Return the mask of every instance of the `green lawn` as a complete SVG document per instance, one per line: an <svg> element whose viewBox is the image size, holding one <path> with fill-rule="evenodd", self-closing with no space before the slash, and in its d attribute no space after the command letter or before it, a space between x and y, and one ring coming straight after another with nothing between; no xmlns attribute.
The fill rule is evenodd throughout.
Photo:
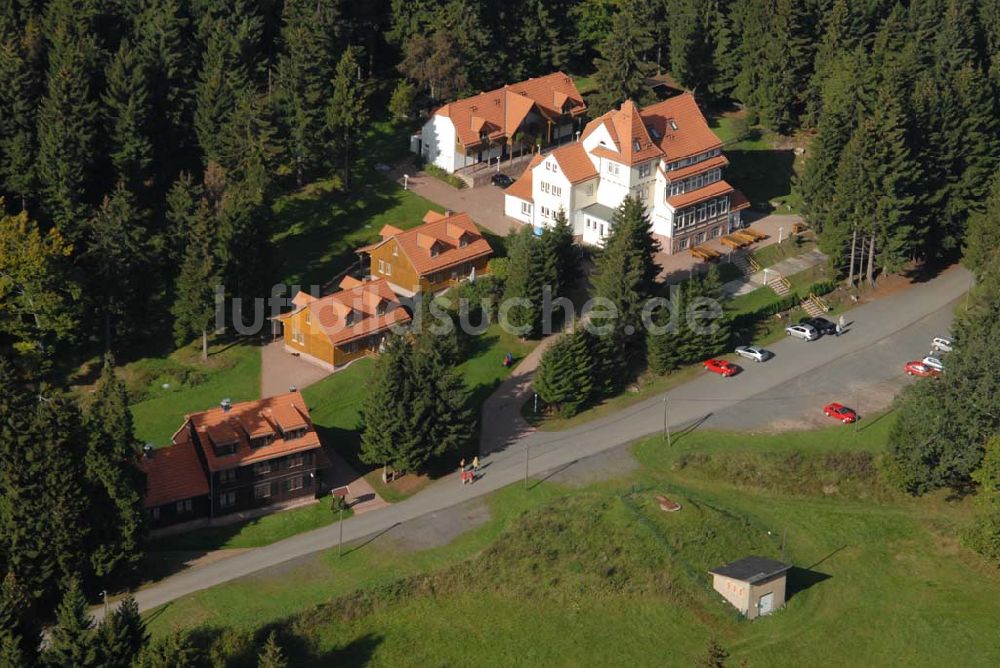
<svg viewBox="0 0 1000 668"><path fill-rule="evenodd" d="M180 534L153 539L149 547L149 552L176 551L210 551L222 549L233 549L262 547L295 535L331 524L339 520L339 514L330 510L330 497L327 496L312 504L268 515L244 522L224 526L210 527ZM344 520L354 513L349 509L344 512Z"/></svg>
<svg viewBox="0 0 1000 668"><path fill-rule="evenodd" d="M146 358L124 366L121 371L132 397L141 397L131 407L135 423L135 433L139 440L160 447L169 444L171 437L182 424L185 414L208 409L218 405L223 398L231 398L234 402L257 399L260 395L260 349L252 345L234 343L210 347L210 359L203 364L200 359L200 346L193 345L180 349L166 358Z"/></svg>
<svg viewBox="0 0 1000 668"><path fill-rule="evenodd" d="M471 391L473 404L478 408L503 380L510 376L512 369L503 367L502 362L506 353L510 352L514 359L514 367L519 362L538 345L538 341L523 340L516 336L505 331L495 322L485 332L474 339L472 353L469 358L458 367L458 371Z"/></svg>
<svg viewBox="0 0 1000 668"><path fill-rule="evenodd" d="M793 238L787 236L790 230L786 230L786 238L780 243L771 244L754 250L751 254L754 259L762 268L772 266L785 259L799 255L815 248L816 244L812 241L804 241L800 243L796 243Z"/></svg>
<svg viewBox="0 0 1000 668"><path fill-rule="evenodd" d="M888 419L855 433L839 427L776 436L697 431L680 438L670 450L656 437L633 448L641 467L628 478L574 489L544 482L527 490L517 484L490 496L491 520L440 547L412 550L393 542L391 533L340 558L330 551L289 569L254 576L180 599L150 616L154 637L179 627L200 629L201 642L211 643L222 628L262 640L270 628L277 629L294 665L507 665L523 663L559 665L630 664L693 666L714 636L731 652L730 665L769 666L838 665L995 665L1000 659L996 621L1000 576L960 546L955 538L972 504L937 495L914 501L882 486L873 459L885 446ZM711 588L707 569L751 553L780 558L785 537L785 558L793 563L787 607L769 618L743 622ZM679 513L661 513L652 498L661 492L683 505Z"/></svg>

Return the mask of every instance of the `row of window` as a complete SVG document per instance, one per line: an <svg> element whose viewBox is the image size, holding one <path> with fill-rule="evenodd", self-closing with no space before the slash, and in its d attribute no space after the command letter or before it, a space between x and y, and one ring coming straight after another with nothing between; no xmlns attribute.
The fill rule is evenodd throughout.
<svg viewBox="0 0 1000 668"><path fill-rule="evenodd" d="M392 276L392 264L381 259L378 259L378 271L380 275L387 276Z"/></svg>
<svg viewBox="0 0 1000 668"><path fill-rule="evenodd" d="M561 187L553 185L543 181L540 186L542 192L547 194L551 193L552 195L557 197L561 196Z"/></svg>
<svg viewBox="0 0 1000 668"><path fill-rule="evenodd" d="M184 499L186 500L177 501L175 505L175 514L179 516L191 513L193 509L193 504L192 499ZM150 514L153 520L159 520L161 513L160 507L155 507L151 509Z"/></svg>
<svg viewBox="0 0 1000 668"><path fill-rule="evenodd" d="M685 238L678 240L678 250L686 250L692 245L697 245L703 243L706 237L706 232L699 232L692 237ZM722 235L722 227L717 227L710 230L710 237L716 238Z"/></svg>
<svg viewBox="0 0 1000 668"><path fill-rule="evenodd" d="M298 475L287 479L278 483L269 482L255 485L254 490L254 498L258 500L271 497L274 486L279 485L286 492L298 491L304 487L304 476Z"/></svg>
<svg viewBox="0 0 1000 668"><path fill-rule="evenodd" d="M606 228L605 223L591 218L589 217L585 217L585 227L588 229L597 230L600 237L602 238L606 236Z"/></svg>
<svg viewBox="0 0 1000 668"><path fill-rule="evenodd" d="M717 182L721 179L721 168L715 168L704 173L695 175L687 179L672 183L670 186L669 196L673 196L696 190L709 184Z"/></svg>
<svg viewBox="0 0 1000 668"><path fill-rule="evenodd" d="M677 230L685 228L726 213L729 205L729 198L727 196L710 200L677 212L674 217L674 229Z"/></svg>
<svg viewBox="0 0 1000 668"><path fill-rule="evenodd" d="M686 158L670 163L666 166L667 171L671 171L685 167L719 155L721 154L721 148L715 148L710 151L691 157Z"/></svg>

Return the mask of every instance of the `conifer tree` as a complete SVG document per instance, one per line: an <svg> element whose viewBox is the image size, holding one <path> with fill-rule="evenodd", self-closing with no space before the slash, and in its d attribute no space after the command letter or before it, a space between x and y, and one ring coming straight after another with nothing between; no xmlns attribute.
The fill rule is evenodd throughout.
<svg viewBox="0 0 1000 668"><path fill-rule="evenodd" d="M28 593L12 571L8 571L0 584L0 665L11 666L32 665L37 657L40 641L40 629L33 615L32 602ZM20 663L14 663L14 659L19 659Z"/></svg>
<svg viewBox="0 0 1000 668"><path fill-rule="evenodd" d="M980 554L995 563L1000 562L1000 437L995 436L986 441L981 467L972 474L972 478L979 485L975 501L976 510L972 525L967 528L963 536L964 543Z"/></svg>
<svg viewBox="0 0 1000 668"><path fill-rule="evenodd" d="M583 332L575 331L560 336L544 353L533 382L534 389L546 404L553 406L565 417L569 417L577 413L590 398L592 390L590 346Z"/></svg>
<svg viewBox="0 0 1000 668"><path fill-rule="evenodd" d="M168 636L147 644L133 665L133 668L193 668L198 665L200 657L198 652L185 632L175 632Z"/></svg>
<svg viewBox="0 0 1000 668"><path fill-rule="evenodd" d="M235 106L222 124L217 147L217 157L231 181L239 182L258 199L263 199L270 185L284 154L284 147L273 118L271 104L266 95L258 94L248 87L236 94Z"/></svg>
<svg viewBox="0 0 1000 668"><path fill-rule="evenodd" d="M174 342L179 346L189 341L192 335L200 335L202 346L201 360L206 361L208 356L208 333L215 315L215 288L220 279L216 248L215 219L206 200L202 198L186 220L186 240L183 258L175 289L175 300L171 311L174 318ZM184 206L179 192L175 201L178 206Z"/></svg>
<svg viewBox="0 0 1000 668"><path fill-rule="evenodd" d="M627 99L634 99L640 104L650 101L650 92L644 81L654 68L646 61L646 54L654 47L653 26L646 12L646 5L640 0L622 0L613 18L610 31L599 47L600 56L594 60L598 93L596 105L604 112Z"/></svg>
<svg viewBox="0 0 1000 668"><path fill-rule="evenodd" d="M1000 169L991 178L991 190L984 206L984 211L971 216L966 236L963 257L963 262L975 275L979 276L994 263L1000 261L1000 244L997 239L996 231L1000 228Z"/></svg>
<svg viewBox="0 0 1000 668"><path fill-rule="evenodd" d="M411 405L412 389L410 380L411 354L409 345L403 336L390 336L384 350L376 361L361 410L359 429L361 436L361 449L359 457L365 463L403 471L416 470L419 458L414 456L419 447L419 442L412 429L412 411L419 407Z"/></svg>
<svg viewBox="0 0 1000 668"><path fill-rule="evenodd" d="M339 15L338 6L332 3L319 4L305 0L289 0L283 4L281 38L283 49L279 56L275 70L276 109L288 134L288 147L299 185L303 183L305 176L322 163L328 139L323 108L332 95L332 84L334 64L332 60L333 40L337 33Z"/></svg>
<svg viewBox="0 0 1000 668"><path fill-rule="evenodd" d="M130 668L148 641L148 635L136 602L132 596L127 596L98 626L96 633L99 647L100 665L105 668Z"/></svg>
<svg viewBox="0 0 1000 668"><path fill-rule="evenodd" d="M132 48L127 40L123 40L118 50L112 58L106 70L106 91L103 98L104 108L110 128L111 161L116 171L118 180L125 183L135 192L147 176L153 160L153 148L149 123L151 112L149 101L148 82L144 64L138 52Z"/></svg>
<svg viewBox="0 0 1000 668"><path fill-rule="evenodd" d="M37 53L41 52L41 38L35 21L29 21L22 32L10 21L4 21L0 27L0 79L7 83L0 90L0 178L6 190L17 195L23 211L29 198L36 194L36 172L37 141L35 116L42 85Z"/></svg>
<svg viewBox="0 0 1000 668"><path fill-rule="evenodd" d="M97 640L93 625L93 620L87 612L87 604L78 579L73 577L69 583L56 613L56 624L50 630L49 641L43 656L45 663L52 666L71 666L83 668L100 665Z"/></svg>
<svg viewBox="0 0 1000 668"><path fill-rule="evenodd" d="M579 280L581 272L581 261L579 249L574 245L573 230L564 211L560 209L555 214L552 225L544 228L540 237L542 257L542 274L544 281L551 286L553 296L568 296Z"/></svg>
<svg viewBox="0 0 1000 668"><path fill-rule="evenodd" d="M388 109L394 119L401 121L409 119L412 115L416 97L416 91L412 83L404 78L397 83L389 100Z"/></svg>
<svg viewBox="0 0 1000 668"><path fill-rule="evenodd" d="M164 202L166 223L166 254L168 258L183 258L186 249L191 228L195 226L195 218L198 214L200 202L202 198L203 190L201 186L196 183L189 172L182 172L174 182L167 194ZM214 215L214 210L209 212Z"/></svg>
<svg viewBox="0 0 1000 668"><path fill-rule="evenodd" d="M288 664L281 647L277 640L277 634L273 630L269 635L265 644L258 657L258 668L286 668Z"/></svg>
<svg viewBox="0 0 1000 668"><path fill-rule="evenodd" d="M510 325L519 330L523 330L522 336L526 338L535 338L542 332L542 305L544 270L541 244L535 237L530 227L525 227L510 237L508 246L509 258L508 276L505 285L504 301L511 302L507 312ZM520 301L514 304L515 299Z"/></svg>
<svg viewBox="0 0 1000 668"><path fill-rule="evenodd" d="M657 327L657 331L648 331L646 336L647 367L656 374L662 375L676 369L681 361L678 351L678 336L675 328L679 325L670 322L670 313L665 309L657 309L651 315L653 325Z"/></svg>
<svg viewBox="0 0 1000 668"><path fill-rule="evenodd" d="M343 176L344 187L350 188L350 178L352 150L363 135L369 122L368 100L369 94L369 86L361 77L355 48L349 47L344 52L336 67L332 95L326 111L326 126L338 151L342 154Z"/></svg>
<svg viewBox="0 0 1000 668"><path fill-rule="evenodd" d="M110 353L105 356L104 366L86 415L84 425L89 437L85 461L91 507L102 520L94 524L91 540L90 558L92 571L100 579L132 573L142 559L146 526L143 502L146 480L138 465L141 449L135 436L126 388L115 372L113 357Z"/></svg>

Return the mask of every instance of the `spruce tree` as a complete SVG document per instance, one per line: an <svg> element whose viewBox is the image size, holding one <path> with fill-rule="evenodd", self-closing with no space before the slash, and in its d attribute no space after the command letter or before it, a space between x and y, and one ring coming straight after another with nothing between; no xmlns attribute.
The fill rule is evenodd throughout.
<svg viewBox="0 0 1000 668"><path fill-rule="evenodd" d="M579 249L574 243L573 229L564 211L560 209L555 214L552 225L544 228L540 237L542 257L541 268L544 281L551 286L553 296L568 296L578 283L581 273L581 259Z"/></svg>
<svg viewBox="0 0 1000 668"><path fill-rule="evenodd" d="M110 127L111 161L116 171L118 180L123 182L135 192L147 177L153 160L153 147L149 122L151 114L149 103L148 78L141 55L124 39L106 69L106 91L103 98L104 111Z"/></svg>
<svg viewBox="0 0 1000 668"><path fill-rule="evenodd" d="M360 77L360 68L354 48L349 47L343 54L336 67L332 94L326 112L326 127L337 150L342 155L343 179L344 187L350 189L350 174L353 148L359 142L367 128L369 121L368 101L369 93L369 84Z"/></svg>
<svg viewBox="0 0 1000 668"><path fill-rule="evenodd" d="M975 274L979 276L994 263L1000 260L1000 244L997 239L996 230L1000 229L1000 169L991 178L991 190L984 206L984 211L971 216L968 227L963 255L963 263Z"/></svg>
<svg viewBox="0 0 1000 668"><path fill-rule="evenodd" d="M127 596L98 626L96 634L99 647L100 665L105 668L130 668L148 641L148 635L136 602L132 596Z"/></svg>
<svg viewBox="0 0 1000 668"><path fill-rule="evenodd" d="M171 312L174 317L174 342L179 346L189 341L192 335L201 336L202 360L206 362L208 355L208 333L215 315L215 288L220 279L217 253L216 219L203 197L194 210L190 212L183 222L187 225L185 249L175 289L175 299ZM175 201L179 207L184 205L179 192Z"/></svg>
<svg viewBox="0 0 1000 668"><path fill-rule="evenodd" d="M544 271L541 243L535 237L531 228L526 226L510 237L508 244L509 261L508 274L505 286L504 300L510 303L507 312L510 325L520 331L523 338L533 338L539 336L542 330L542 307Z"/></svg>
<svg viewBox="0 0 1000 668"><path fill-rule="evenodd" d="M622 0L612 19L610 31L599 47L600 56L594 60L596 82L598 92L595 103L600 111L606 111L628 99L633 99L642 104L650 101L651 94L645 81L654 68L645 58L654 45L653 33L654 27L647 14L645 4L640 0Z"/></svg>
<svg viewBox="0 0 1000 668"><path fill-rule="evenodd" d="M30 21L21 31L10 21L4 21L0 27L0 77L5 83L0 92L0 178L5 190L18 196L23 211L29 198L35 195L37 187L36 176L37 139L35 117L39 97L42 91L40 69L33 54L41 51L40 45L41 39L36 22Z"/></svg>
<svg viewBox="0 0 1000 668"><path fill-rule="evenodd" d="M546 403L557 408L561 415L568 417L577 413L592 396L592 367L591 352L586 335L580 330L561 335L544 353L533 383L534 388Z"/></svg>
<svg viewBox="0 0 1000 668"><path fill-rule="evenodd" d="M145 647L133 665L133 668L193 668L199 665L200 655L185 632L180 631L150 643Z"/></svg>
<svg viewBox="0 0 1000 668"><path fill-rule="evenodd" d="M269 635L265 644L258 657L258 668L286 668L288 664L281 647L277 640L277 634L273 630Z"/></svg>
<svg viewBox="0 0 1000 668"><path fill-rule="evenodd" d="M8 571L0 584L0 665L9 666L32 665L37 657L40 643L40 628L32 609L32 602L29 594L12 571ZM19 658L21 663L12 663L14 658Z"/></svg>
<svg viewBox="0 0 1000 668"><path fill-rule="evenodd" d="M56 613L56 623L49 632L49 640L43 656L44 662L52 666L71 666L83 668L101 665L96 635L93 626L93 620L87 612L87 604L78 579L72 578L69 583Z"/></svg>
<svg viewBox="0 0 1000 668"><path fill-rule="evenodd" d="M277 96L276 108L282 123L287 130L289 155L293 163L298 184L302 185L304 178L323 162L328 139L323 108L332 95L333 64L331 54L338 24L338 7L331 3L319 4L306 0L288 0L283 4L281 38L283 48L275 68L275 92Z"/></svg>
<svg viewBox="0 0 1000 668"><path fill-rule="evenodd" d="M373 465L391 466L403 472L415 470L420 460L419 434L414 434L412 417L418 406L411 404L412 392L410 368L412 364L410 346L403 336L395 335L390 337L384 350L376 361L360 413L361 448L359 456L362 462Z"/></svg>
<svg viewBox="0 0 1000 668"><path fill-rule="evenodd" d="M269 188L284 154L283 142L273 119L273 112L271 103L266 95L259 94L248 88L240 91L236 96L235 107L222 124L217 151L217 157L231 181L239 182L257 198L262 199Z"/></svg>
<svg viewBox="0 0 1000 668"><path fill-rule="evenodd" d="M134 433L132 415L124 383L117 377L112 356L107 353L102 371L86 414L84 426L89 438L85 461L91 507L102 520L93 524L90 554L91 567L97 578L114 578L134 572L142 558L146 527L143 499L146 483L145 476L138 467L141 449Z"/></svg>
<svg viewBox="0 0 1000 668"><path fill-rule="evenodd" d="M971 475L978 486L975 502L975 512L972 524L964 531L963 542L984 557L996 563L1000 561L1000 437L995 436L986 441L981 467Z"/></svg>

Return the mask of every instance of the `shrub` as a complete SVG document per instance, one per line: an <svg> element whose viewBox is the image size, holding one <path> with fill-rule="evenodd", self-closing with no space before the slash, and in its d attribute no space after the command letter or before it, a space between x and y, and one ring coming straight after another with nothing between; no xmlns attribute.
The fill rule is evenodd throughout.
<svg viewBox="0 0 1000 668"><path fill-rule="evenodd" d="M426 164L424 167L424 171L428 174L458 189L465 188L465 182L458 177L433 164Z"/></svg>
<svg viewBox="0 0 1000 668"><path fill-rule="evenodd" d="M834 280L828 280L824 281L819 281L811 285L808 290L808 294L814 294L818 296L822 296L834 291L839 286L839 282Z"/></svg>

